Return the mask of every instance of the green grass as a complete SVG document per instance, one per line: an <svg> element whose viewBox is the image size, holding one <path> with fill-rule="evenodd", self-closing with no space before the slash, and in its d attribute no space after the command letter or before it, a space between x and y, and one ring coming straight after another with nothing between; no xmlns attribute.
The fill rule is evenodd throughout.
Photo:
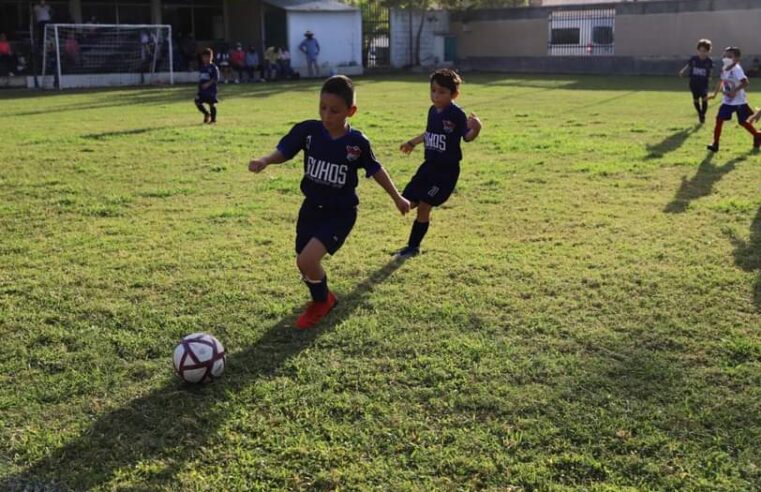
<svg viewBox="0 0 761 492"><path fill-rule="evenodd" d="M445 206L435 211L422 256L402 264L389 263L389 253L404 244L412 219L399 217L390 199L371 180L360 183L360 218L345 247L325 264L341 304L321 328L305 334L288 328L307 298L293 262L294 223L300 200L300 161L253 175L245 169L250 156L270 151L292 123L316 116L318 83L223 86L218 126L200 126L191 87L51 93L1 92L0 212L0 490L367 490L759 490L761 485L761 157L750 154L750 138L736 125L726 125L721 154L706 156L712 125L698 128L684 81L654 78L467 76L460 103L485 121L482 137L466 147L459 189ZM360 79L355 127L364 130L399 187L411 177L422 156L402 157L397 146L424 128L428 103L425 77ZM181 335L200 330L216 334L230 351L228 370L221 381L202 388L185 388L171 374L170 352Z"/></svg>

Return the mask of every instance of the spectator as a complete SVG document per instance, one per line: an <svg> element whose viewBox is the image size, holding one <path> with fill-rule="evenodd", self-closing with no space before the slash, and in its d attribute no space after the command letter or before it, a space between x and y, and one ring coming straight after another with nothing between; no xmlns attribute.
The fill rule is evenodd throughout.
<svg viewBox="0 0 761 492"><path fill-rule="evenodd" d="M37 36L38 42L38 46L42 46L42 44L44 37L45 26L52 21L52 12L51 7L47 4L46 0L40 0L38 4L34 6L34 15L38 32Z"/></svg>
<svg viewBox="0 0 761 492"><path fill-rule="evenodd" d="M291 66L291 57L287 47L282 47L279 52L279 57L278 61L280 74L283 78L290 79L294 78L294 73Z"/></svg>
<svg viewBox="0 0 761 492"><path fill-rule="evenodd" d="M276 80L278 77L278 61L279 57L277 49L273 46L271 46L266 49L264 56L265 60L265 79L270 80Z"/></svg>
<svg viewBox="0 0 761 492"><path fill-rule="evenodd" d="M320 72L317 60L320 52L320 47L318 41L314 38L314 34L309 30L304 33L305 38L299 46L299 50L305 54L307 62L308 73L310 77L315 76L320 77Z"/></svg>
<svg viewBox="0 0 761 492"><path fill-rule="evenodd" d="M243 74L245 70L245 60L246 52L242 49L242 45L239 41L236 45L235 49L231 50L229 54L229 58L230 66L236 71L236 75L235 84L240 83L243 78Z"/></svg>
<svg viewBox="0 0 761 492"><path fill-rule="evenodd" d="M245 69L248 75L248 81L250 82L257 81L255 74L256 70L261 70L261 66L258 53L254 45L250 45L248 50L245 56Z"/></svg>
<svg viewBox="0 0 761 492"><path fill-rule="evenodd" d="M67 38L64 44L64 56L67 63L79 67L81 59L80 56L80 46L74 34L75 33L69 33Z"/></svg>
<svg viewBox="0 0 761 492"><path fill-rule="evenodd" d="M215 50L216 52L216 64L219 68L221 74L222 82L223 83L227 84L231 78L231 69L229 59L229 51L225 42L225 44L220 45L219 49Z"/></svg>
<svg viewBox="0 0 761 492"><path fill-rule="evenodd" d="M10 43L7 40L5 33L0 33L0 76L14 75L16 61L12 51Z"/></svg>

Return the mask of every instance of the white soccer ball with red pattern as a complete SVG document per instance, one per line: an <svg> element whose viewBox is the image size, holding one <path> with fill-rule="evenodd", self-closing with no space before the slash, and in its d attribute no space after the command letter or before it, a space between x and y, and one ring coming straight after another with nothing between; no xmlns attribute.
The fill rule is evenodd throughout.
<svg viewBox="0 0 761 492"><path fill-rule="evenodd" d="M184 337L174 350L173 363L176 374L186 382L192 384L209 382L220 377L224 372L226 361L225 350L221 343L212 335L205 333L194 333Z"/></svg>

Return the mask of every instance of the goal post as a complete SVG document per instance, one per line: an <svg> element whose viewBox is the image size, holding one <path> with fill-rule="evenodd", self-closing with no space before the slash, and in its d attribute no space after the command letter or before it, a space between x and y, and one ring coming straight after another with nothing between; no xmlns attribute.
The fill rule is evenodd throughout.
<svg viewBox="0 0 761 492"><path fill-rule="evenodd" d="M43 88L77 88L168 83L174 84L174 63L171 25L160 24L73 24L52 23L45 25L41 74Z"/></svg>

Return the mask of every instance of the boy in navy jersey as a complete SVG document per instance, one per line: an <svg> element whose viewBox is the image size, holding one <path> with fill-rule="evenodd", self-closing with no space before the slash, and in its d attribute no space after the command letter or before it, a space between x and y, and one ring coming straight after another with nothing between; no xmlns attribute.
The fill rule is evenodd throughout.
<svg viewBox="0 0 761 492"><path fill-rule="evenodd" d="M679 73L680 77L688 73L690 78L689 86L692 93L693 101L694 106L698 114L700 123L704 123L706 114L708 107L708 96L709 82L713 66L713 62L709 56L712 46L711 40L705 39L700 39L697 45L697 55L690 58L687 64Z"/></svg>
<svg viewBox="0 0 761 492"><path fill-rule="evenodd" d="M439 69L430 76L430 97L433 104L429 110L426 131L403 144L400 151L409 155L417 144L425 143L424 161L418 169L416 174L405 188L402 195L409 200L412 208L417 207L417 216L412 228L407 246L396 253L398 258L406 258L416 255L429 226L431 212L434 207L443 204L453 192L459 176L462 154L459 140L472 141L480 134L481 122L473 113L468 118L461 108L452 102L459 96L459 88L462 81L457 73L449 69Z"/></svg>
<svg viewBox="0 0 761 492"><path fill-rule="evenodd" d="M706 148L713 152L718 152L723 123L732 119L733 114L737 114L738 123L753 136L753 149L758 150L761 145L761 135L749 120L753 116L753 111L747 103L747 95L745 90L750 84L739 62L741 54L740 49L736 47L727 47L724 52L720 80L714 92L708 99L714 99L719 91L723 91L723 101L716 118L713 143Z"/></svg>
<svg viewBox="0 0 761 492"><path fill-rule="evenodd" d="M217 83L219 79L219 68L212 62L213 56L213 51L209 48L205 48L202 53L202 65L199 70L200 73L198 87L198 92L195 101L196 106L204 115L204 123L212 124L216 122L217 108L216 110L217 98ZM209 104L209 112L205 109L204 104Z"/></svg>
<svg viewBox="0 0 761 492"><path fill-rule="evenodd" d="M392 198L401 214L406 214L410 208L409 202L400 195L387 173L375 157L368 140L363 134L348 125L348 118L357 113L353 82L345 76L335 76L328 79L321 89L319 109L320 120L308 120L295 125L281 140L274 152L249 162L249 170L258 173L271 164L279 164L291 159L300 151L304 151L304 175L300 186L305 198L299 213L295 245L298 267L311 294L312 301L296 322L296 328L305 329L312 327L328 314L337 302L336 296L328 290L326 274L321 265L322 258L328 253L334 255L343 244L353 227L357 216L358 197L355 190L358 184L358 174L361 168L367 177L373 177Z"/></svg>

